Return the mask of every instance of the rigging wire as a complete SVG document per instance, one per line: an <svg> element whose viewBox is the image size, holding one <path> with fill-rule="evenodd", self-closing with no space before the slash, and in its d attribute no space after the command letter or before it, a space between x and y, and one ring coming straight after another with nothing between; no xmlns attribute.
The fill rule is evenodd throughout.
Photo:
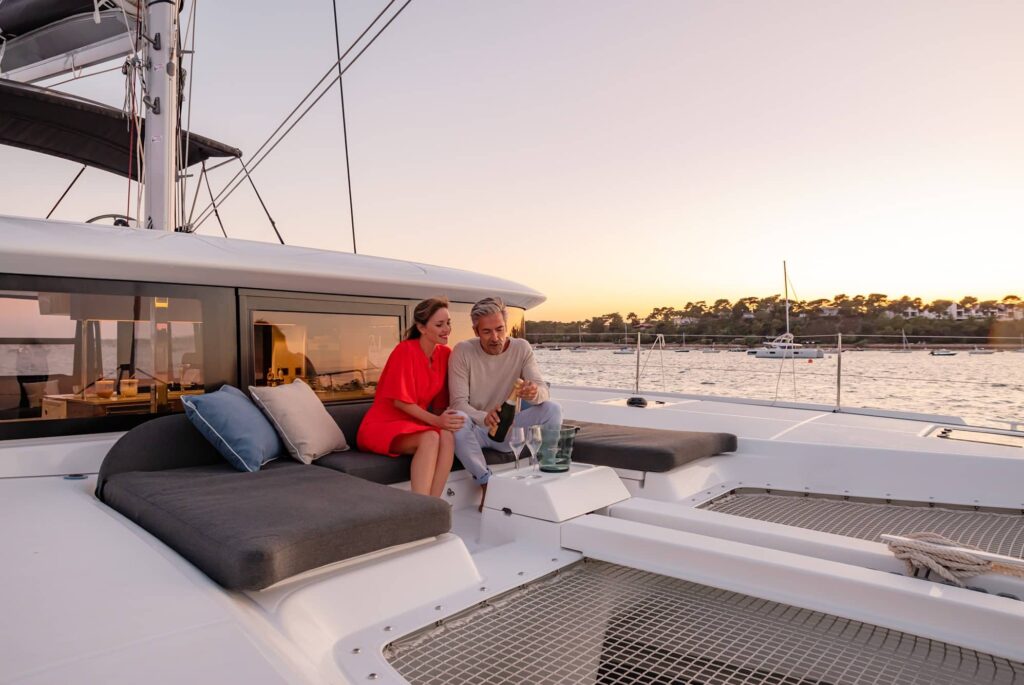
<svg viewBox="0 0 1024 685"><path fill-rule="evenodd" d="M338 23L337 0L331 0L334 13L334 22L336 45L337 64L339 72L338 81L341 110L341 117L345 159L347 188L350 212L350 221L352 236L353 253L357 254L356 236L354 220L354 202L352 194L352 190L349 149L347 135L347 128L343 82L340 64L341 60L339 27Z"/></svg>
<svg viewBox="0 0 1024 685"><path fill-rule="evenodd" d="M344 69L339 70L339 75L328 83L321 94L314 99L297 118L266 151L259 155L288 121L303 105L323 83L326 78L334 71L336 65L332 65L320 80L281 123L253 156L255 158L260 155L254 162L250 159L250 172L254 171L262 162L329 91L334 82L348 70L402 12L412 0L406 0L402 6L356 55ZM237 173L224 187L216 197L221 203L236 190L241 183ZM392 6L396 0L392 0L386 6L343 54L342 58L348 55L375 24L388 8ZM198 221L199 226L209 218L208 206Z"/></svg>
<svg viewBox="0 0 1024 685"><path fill-rule="evenodd" d="M257 157L271 142L287 123L301 108L338 66L336 61L324 74L291 111L284 118L258 149L251 155L250 159ZM343 60L366 35L380 19L394 4L398 0L390 0L387 4L353 42L341 57ZM241 172L237 172L217 195L218 201L226 189L240 177ZM201 212L201 222L208 218L207 212L209 206Z"/></svg>
<svg viewBox="0 0 1024 685"><path fill-rule="evenodd" d="M78 172L46 216L46 219L50 219L52 215L69 192L85 171L87 165L83 164L82 168Z"/></svg>
<svg viewBox="0 0 1024 685"><path fill-rule="evenodd" d="M347 72L376 40L400 15L412 0L406 0L403 4L352 59L347 66L339 70L339 75L329 82L322 93L313 100L299 116L269 148L253 162L251 158L248 172L252 173L323 97L338 79ZM316 90L335 69L336 65L332 65L330 69L302 100L289 116L285 118L275 131L253 156L255 158L270 142L276 134L286 124L288 120ZM241 184L237 173L217 195L216 199L223 203ZM385 8L342 55L342 59L349 54L383 14L397 0L391 0ZM197 224L197 228L210 217L209 206L202 212Z"/></svg>
<svg viewBox="0 0 1024 685"><path fill-rule="evenodd" d="M191 227L191 220L193 216L201 185L203 179L207 173L205 161L203 161L201 168L200 177L197 182L189 214L188 221L183 224L185 231L189 233L194 232Z"/></svg>
<svg viewBox="0 0 1024 685"><path fill-rule="evenodd" d="M130 141L128 162L129 166L126 209L125 215L130 216L132 189L131 169L133 164L136 171L136 207L141 219L142 195L145 161L142 149L143 145L142 134L137 106L139 89L145 89L144 75L140 68L141 62L138 57L141 51L141 41L145 27L143 12L136 12L135 39L132 56L125 62L123 69L126 79L125 111L129 115L128 124ZM122 9L124 18L127 24L127 16Z"/></svg>
<svg viewBox="0 0 1024 685"><path fill-rule="evenodd" d="M208 176L205 172L205 162L203 162L203 172L202 178L205 179L207 188L213 203L213 212L216 217L217 221L224 236L226 239L228 237L219 213L216 203L213 199L214 197L212 189L210 185Z"/></svg>
<svg viewBox="0 0 1024 685"><path fill-rule="evenodd" d="M239 157L239 162L242 166L246 176L255 194L268 218L273 229L281 245L285 244L273 218L270 214L247 169L243 160Z"/></svg>
<svg viewBox="0 0 1024 685"><path fill-rule="evenodd" d="M187 229L185 222L185 205L187 201L187 191L189 160L188 160L191 125L191 99L193 82L192 71L194 67L195 57L194 47L196 19L198 8L198 0L193 1L188 23L185 33L184 44L189 46L188 51L182 51L179 39L178 52L178 63L179 73L183 74L188 80L188 98L182 98L179 94L178 105L179 115L177 121L179 148L182 144L181 137L182 123L181 110L183 106L182 99L186 100L186 117L184 129L184 144L179 156L179 163L181 167L179 186L180 201L179 205L180 215L175 226ZM184 70L184 61L187 53L189 61L189 70Z"/></svg>

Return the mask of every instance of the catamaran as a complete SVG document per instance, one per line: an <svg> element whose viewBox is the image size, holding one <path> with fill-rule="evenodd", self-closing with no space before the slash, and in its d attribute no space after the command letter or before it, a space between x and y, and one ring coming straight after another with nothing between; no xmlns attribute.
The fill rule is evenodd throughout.
<svg viewBox="0 0 1024 685"><path fill-rule="evenodd" d="M794 337L791 333L789 320L790 304L788 296L789 282L785 262L783 262L785 299L785 332L772 340L765 343L763 347L756 348L751 352L755 358L800 359L819 359L824 358L824 351L817 347L811 348L804 347L801 343L796 343Z"/></svg>
<svg viewBox="0 0 1024 685"><path fill-rule="evenodd" d="M184 167L234 149L178 130L176 7L169 3L90 3L0 3L0 27L21 33L7 45L37 77L76 63L50 53L34 63L23 39L79 35L69 25L114 26L114 38L89 35L89 50L123 42L146 73L146 121L8 79L0 106L25 108L20 127L4 127L4 142L27 147L59 132L55 153L146 182L139 228L0 216L0 303L3 355L0 434L0 585L0 680L6 683L215 682L288 683L1011 683L1024 681L1024 521L1019 484L1024 476L1024 433L974 426L952 416L617 389L552 388L568 422L579 427L569 472L547 474L494 452L486 508L477 512L478 490L464 470L452 471L441 499L408 493L408 461L338 449L306 465L285 455L250 473L234 469L181 412L182 404L227 385L268 389L307 383L349 442L374 393L381 368L420 299L441 293L451 297L455 339L468 337L468 307L480 297L499 295L509 304L510 329L521 331L526 311L545 300L539 291L504 279L416 263L188 233L176 190ZM130 142L145 142L141 165Z"/></svg>

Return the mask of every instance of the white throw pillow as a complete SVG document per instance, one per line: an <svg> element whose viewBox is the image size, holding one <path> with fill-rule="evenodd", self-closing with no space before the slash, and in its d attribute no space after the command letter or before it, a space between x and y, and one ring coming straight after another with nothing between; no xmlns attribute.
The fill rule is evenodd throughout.
<svg viewBox="0 0 1024 685"><path fill-rule="evenodd" d="M259 387L249 386L249 390L257 406L264 412L276 429L285 447L293 458L305 464L310 464L313 460L335 451L343 451L349 449L344 435L321 401L310 387L299 378L290 384L273 387Z"/></svg>

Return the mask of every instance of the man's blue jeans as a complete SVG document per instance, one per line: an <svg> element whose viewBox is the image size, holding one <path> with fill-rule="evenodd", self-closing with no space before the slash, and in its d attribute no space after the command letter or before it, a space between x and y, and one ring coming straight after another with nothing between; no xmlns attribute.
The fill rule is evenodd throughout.
<svg viewBox="0 0 1024 685"><path fill-rule="evenodd" d="M480 485L486 484L491 476L491 470L488 466L482 451L485 447L505 452L512 451L507 440L501 443L491 440L488 427L476 425L464 412L458 412L465 420L462 428L455 432L455 455ZM528 406L518 413L513 423L514 427L526 427L534 425L557 428L561 425L562 414L560 405L550 400L540 404Z"/></svg>

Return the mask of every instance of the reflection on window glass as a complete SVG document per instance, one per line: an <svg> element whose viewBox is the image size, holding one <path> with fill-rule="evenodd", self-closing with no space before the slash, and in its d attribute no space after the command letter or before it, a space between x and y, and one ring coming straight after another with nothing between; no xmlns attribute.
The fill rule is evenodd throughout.
<svg viewBox="0 0 1024 685"><path fill-rule="evenodd" d="M383 367L400 338L400 318L395 316L296 312L252 311L253 375L256 385L276 385L290 383L299 377L308 383L324 402L362 398L373 394Z"/></svg>
<svg viewBox="0 0 1024 685"><path fill-rule="evenodd" d="M448 345L453 348L458 342L475 337L470 316L471 305L459 303L451 303L449 307L449 312L451 318L452 328L449 338ZM410 307L409 316L412 321L412 307Z"/></svg>
<svg viewBox="0 0 1024 685"><path fill-rule="evenodd" d="M40 292L0 291L0 421L43 419L84 418L181 410L181 395L203 392L203 307L200 299L73 292Z"/></svg>
<svg viewBox="0 0 1024 685"><path fill-rule="evenodd" d="M517 307L508 307L508 329L510 337L520 338L525 336L525 310Z"/></svg>

